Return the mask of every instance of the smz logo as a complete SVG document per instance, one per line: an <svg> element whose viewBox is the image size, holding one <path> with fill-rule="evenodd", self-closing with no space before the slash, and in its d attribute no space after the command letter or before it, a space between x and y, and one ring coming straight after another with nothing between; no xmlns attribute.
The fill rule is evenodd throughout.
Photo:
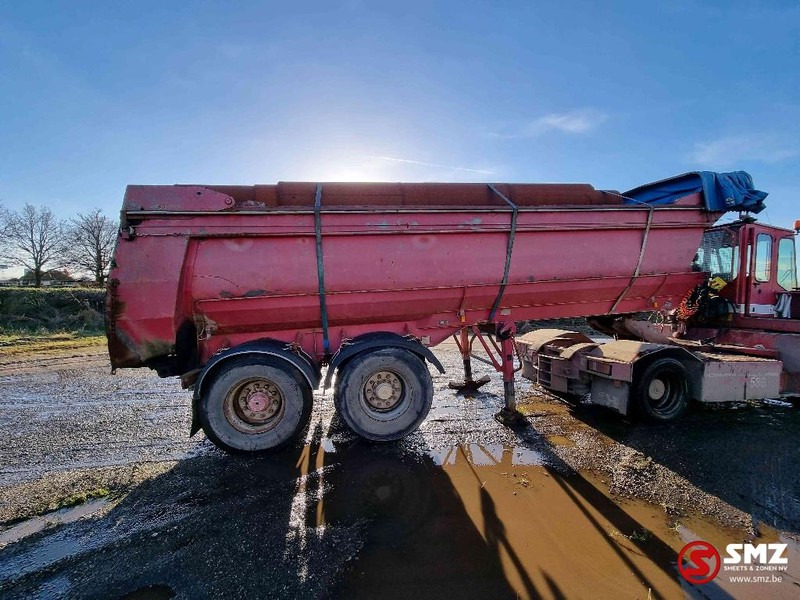
<svg viewBox="0 0 800 600"><path fill-rule="evenodd" d="M788 558L784 555L788 545L784 543L754 544L727 544L726 551L729 556L724 559L724 564L752 564L755 560L758 564L779 565L788 565Z"/></svg>
<svg viewBox="0 0 800 600"><path fill-rule="evenodd" d="M781 570L780 567L770 565L788 565L788 559L785 555L787 544L780 543L758 544L727 544L726 549L727 556L723 560L714 546L704 541L698 540L686 544L678 554L678 570L685 580L692 584L697 585L708 583L716 577L723 563L726 570L758 569L763 570ZM751 567L754 563L762 567Z"/></svg>
<svg viewBox="0 0 800 600"><path fill-rule="evenodd" d="M720 554L713 545L707 542L698 540L685 545L679 553L677 563L679 572L688 583L698 585L707 583L714 579L720 570L721 562Z"/></svg>

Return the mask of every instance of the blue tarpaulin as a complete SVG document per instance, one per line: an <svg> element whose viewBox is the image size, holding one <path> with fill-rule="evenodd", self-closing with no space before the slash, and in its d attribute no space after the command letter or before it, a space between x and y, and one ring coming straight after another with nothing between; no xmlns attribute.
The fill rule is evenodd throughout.
<svg viewBox="0 0 800 600"><path fill-rule="evenodd" d="M688 173L660 181L640 186L622 194L630 199L627 203L669 204L682 197L702 191L707 210L715 212L720 211L743 211L757 213L764 209L764 201L768 193L754 189L752 178L747 172L741 171L726 173L719 173L708 171L697 171Z"/></svg>

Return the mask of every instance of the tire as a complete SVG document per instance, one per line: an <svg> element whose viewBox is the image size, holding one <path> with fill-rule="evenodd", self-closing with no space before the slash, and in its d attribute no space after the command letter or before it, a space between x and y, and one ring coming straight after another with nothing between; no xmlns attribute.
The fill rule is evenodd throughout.
<svg viewBox="0 0 800 600"><path fill-rule="evenodd" d="M688 408L689 398L688 371L682 362L673 358L660 358L648 365L636 379L635 388L635 396L637 412L646 421L657 423L663 423L673 421L682 416Z"/></svg>
<svg viewBox="0 0 800 600"><path fill-rule="evenodd" d="M214 378L199 404L198 416L205 434L216 446L230 453L257 454L272 452L284 447L294 441L308 425L313 399L311 388L307 381L297 369L282 360L267 356L250 356L230 360Z"/></svg>
<svg viewBox="0 0 800 600"><path fill-rule="evenodd" d="M433 388L431 377L425 362L418 356L407 350L399 348L385 348L366 352L349 360L346 366L337 374L339 379L338 392L334 397L336 408L342 419L353 432L366 439L378 442L387 442L401 439L416 430L426 417L432 404Z"/></svg>

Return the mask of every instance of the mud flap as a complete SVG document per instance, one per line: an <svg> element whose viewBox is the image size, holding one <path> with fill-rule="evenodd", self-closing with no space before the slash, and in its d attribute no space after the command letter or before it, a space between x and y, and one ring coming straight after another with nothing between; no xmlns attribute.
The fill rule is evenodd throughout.
<svg viewBox="0 0 800 600"><path fill-rule="evenodd" d="M592 403L610 408L622 415L627 416L629 411L630 391L630 382L599 377L592 377L591 390L591 399Z"/></svg>
<svg viewBox="0 0 800 600"><path fill-rule="evenodd" d="M200 422L198 417L197 406L198 398L197 400L193 395L192 399L191 412L191 425L189 438L193 437L201 428Z"/></svg>

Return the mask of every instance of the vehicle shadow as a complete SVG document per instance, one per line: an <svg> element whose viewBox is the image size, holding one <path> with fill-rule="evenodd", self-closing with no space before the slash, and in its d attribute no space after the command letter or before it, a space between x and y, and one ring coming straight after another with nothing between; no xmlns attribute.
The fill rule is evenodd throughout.
<svg viewBox="0 0 800 600"><path fill-rule="evenodd" d="M499 560L470 521L457 494L451 493L447 477L424 455L406 455L395 446L375 447L355 440L331 451L320 425L315 426L309 444L266 457L241 458L214 451L179 462L173 469L140 485L104 515L50 528L1 550L0 596L11 598L50 597L91 598L320 598L347 594L347 586L340 587L343 573L379 572L409 583L389 596L398 597L415 587L424 598L455 590L465 598L516 598L505 578ZM376 565L376 555L367 549L389 544L395 557L391 565ZM361 588L355 595L374 597L371 589Z"/></svg>
<svg viewBox="0 0 800 600"><path fill-rule="evenodd" d="M475 473L480 519L476 520L450 476L425 453L421 435L412 440L413 452L404 444L374 446L341 434L341 426L336 419L328 427L316 423L306 445L262 458L233 457L214 451L178 462L173 469L137 487L106 514L46 530L3 550L0 589L4 597L149 598L311 598L334 597L438 598L449 595L466 598L566 597L561 576L551 572L535 573L523 547L509 540L518 523L504 519L493 495L482 484L473 464L463 466ZM659 587L623 547L609 537L597 514L626 535L644 527L556 456L544 437L529 427L519 432L519 444L542 455L545 470L605 542L615 562L660 597ZM674 549L654 535L629 543L636 553L649 557L670 580L677 578ZM564 537L569 537L568 523L564 523ZM340 441L332 448L330 435Z"/></svg>
<svg viewBox="0 0 800 600"><path fill-rule="evenodd" d="M790 405L782 403L750 403L718 406L696 405L677 422L660 425L625 421L616 414L597 406L579 405L570 407L574 417L620 443L638 451L684 478L701 490L719 498L734 507L752 516L753 520L789 532L800 533L800 444L800 411Z"/></svg>

